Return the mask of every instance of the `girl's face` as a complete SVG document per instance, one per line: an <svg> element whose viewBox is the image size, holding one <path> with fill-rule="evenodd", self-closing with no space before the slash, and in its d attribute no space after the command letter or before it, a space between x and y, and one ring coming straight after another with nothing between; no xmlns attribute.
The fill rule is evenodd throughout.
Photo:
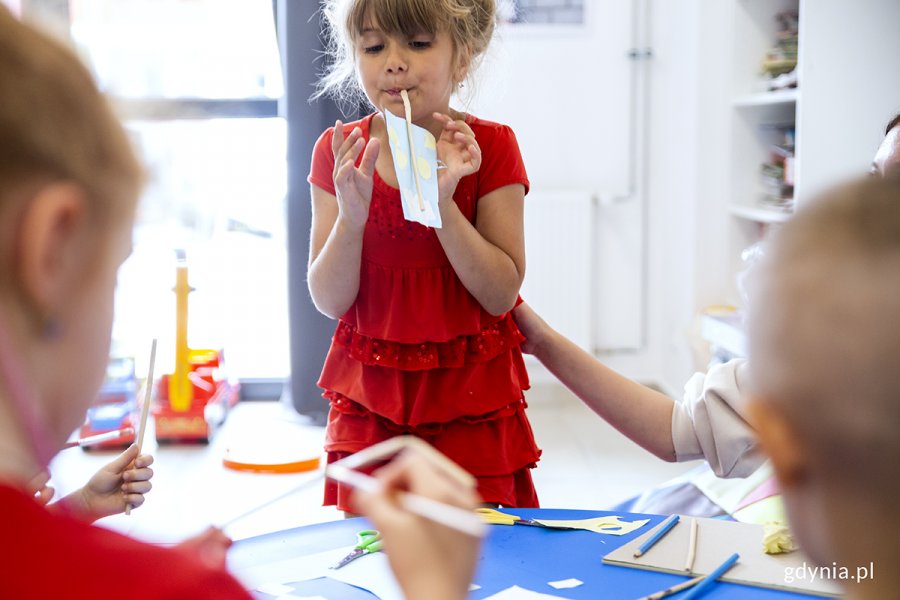
<svg viewBox="0 0 900 600"><path fill-rule="evenodd" d="M453 42L446 32L416 34L411 37L386 33L373 24L367 25L357 39L356 48L357 73L363 88L370 102L379 110L388 110L398 116L405 116L400 90L406 90L410 100L413 121L426 128L432 123L432 112L438 112L446 114L449 110L449 101L457 83L465 77L465 68L455 66Z"/></svg>

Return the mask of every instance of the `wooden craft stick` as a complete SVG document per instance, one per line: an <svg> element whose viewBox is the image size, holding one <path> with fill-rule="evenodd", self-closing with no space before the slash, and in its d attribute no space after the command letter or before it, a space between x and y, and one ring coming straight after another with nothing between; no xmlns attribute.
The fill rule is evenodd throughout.
<svg viewBox="0 0 900 600"><path fill-rule="evenodd" d="M638 600L660 600L684 590L692 587L702 581L706 577L702 576L699 576L694 578L641 598Z"/></svg>
<svg viewBox="0 0 900 600"><path fill-rule="evenodd" d="M419 209L421 211L425 210L423 194L422 195L421 184L418 171L412 131L412 125L411 106L406 89L399 92L404 105L405 115L407 123L407 134L410 151L410 165L413 170L417 193Z"/></svg>
<svg viewBox="0 0 900 600"><path fill-rule="evenodd" d="M656 532L653 536L644 543L639 549L635 551L633 556L636 558L641 556L655 544L678 523L680 516L676 514L670 516Z"/></svg>
<svg viewBox="0 0 900 600"><path fill-rule="evenodd" d="M483 537L487 527L475 513L418 495L406 492L398 492L397 497L404 508L411 512L435 522L475 537ZM338 462L326 466L326 476L364 491L375 492L382 489L382 484L378 479L346 467Z"/></svg>
<svg viewBox="0 0 900 600"><path fill-rule="evenodd" d="M157 342L155 337L152 341L149 368L145 386L146 385L144 401L142 408L141 421L137 441L138 450L140 451L146 429L147 420L152 397L153 380Z"/></svg>
<svg viewBox="0 0 900 600"><path fill-rule="evenodd" d="M696 554L698 531L698 522L696 518L691 518L690 534L687 557L685 567L686 572L690 573L693 569Z"/></svg>
<svg viewBox="0 0 900 600"><path fill-rule="evenodd" d="M121 429L85 437L65 444L62 449L78 447L85 447L104 442L118 439L134 433L133 427L127 427Z"/></svg>
<svg viewBox="0 0 900 600"><path fill-rule="evenodd" d="M706 576L684 596L681 600L686 600L698 597L700 595L717 581L719 577L733 567L740 557L739 553L734 553L712 572Z"/></svg>
<svg viewBox="0 0 900 600"><path fill-rule="evenodd" d="M146 425L152 397L153 380L157 343L157 339L153 338L151 346L151 351L148 375L145 384L145 395L142 409L140 427L138 431L138 436L136 441L138 449L138 456L140 455L144 434L146 430ZM126 502L125 514L130 516L131 505Z"/></svg>

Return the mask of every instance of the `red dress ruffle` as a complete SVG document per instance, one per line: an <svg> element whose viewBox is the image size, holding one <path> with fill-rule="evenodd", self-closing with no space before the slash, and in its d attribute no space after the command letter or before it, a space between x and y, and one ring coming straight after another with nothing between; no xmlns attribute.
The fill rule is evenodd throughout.
<svg viewBox="0 0 900 600"><path fill-rule="evenodd" d="M325 445L329 463L398 434L413 434L427 441L476 476L483 501L507 506L538 507L538 499L529 473L541 456L526 416L523 391L530 386L519 346L524 339L509 313L496 317L486 312L457 278L433 229L404 220L398 191L382 181L376 171L368 221L364 233L359 292L356 301L338 323L318 384L331 404ZM479 172L460 181L453 199L470 221L475 222L478 198L508 184L528 184L514 136L508 127L472 118L468 119L484 156ZM331 142L331 128L317 142L309 181L333 194ZM350 512L349 489L329 481L325 491L325 502ZM344 127L359 127L367 140L372 116Z"/></svg>

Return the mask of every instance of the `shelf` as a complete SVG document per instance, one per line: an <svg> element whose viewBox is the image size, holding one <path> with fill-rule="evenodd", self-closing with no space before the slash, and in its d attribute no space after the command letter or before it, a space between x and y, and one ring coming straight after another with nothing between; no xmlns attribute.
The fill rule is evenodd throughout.
<svg viewBox="0 0 900 600"><path fill-rule="evenodd" d="M738 98L733 101L734 106L740 108L746 108L770 106L787 105L796 103L799 96L799 88L792 88L790 89L780 90L769 92L762 92L745 96Z"/></svg>
<svg viewBox="0 0 900 600"><path fill-rule="evenodd" d="M733 215L740 218L761 223L782 223L788 220L792 216L792 211L759 205L730 204L729 207L729 212Z"/></svg>

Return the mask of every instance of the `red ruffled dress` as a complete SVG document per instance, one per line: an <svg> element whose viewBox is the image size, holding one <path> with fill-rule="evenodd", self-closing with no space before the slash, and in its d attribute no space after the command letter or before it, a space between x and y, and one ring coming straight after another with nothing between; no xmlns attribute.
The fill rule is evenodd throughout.
<svg viewBox="0 0 900 600"><path fill-rule="evenodd" d="M530 474L540 456L525 410L523 391L530 386L519 346L524 339L509 312L499 317L488 314L458 279L433 229L403 219L399 190L388 186L376 173L368 221L364 232L359 293L353 305L340 319L318 383L330 404L325 446L329 463L398 434L413 434L428 442L476 476L483 501L514 507L538 507L538 500ZM474 132L483 154L481 170L461 180L453 197L465 216L475 223L478 198L504 186L514 184L529 185L515 135L509 127L468 116L467 122ZM333 128L327 129L315 144L309 182L334 195L332 140ZM348 488L329 480L325 490L325 502L348 512ZM373 115L345 126L347 131L358 125L367 140Z"/></svg>

